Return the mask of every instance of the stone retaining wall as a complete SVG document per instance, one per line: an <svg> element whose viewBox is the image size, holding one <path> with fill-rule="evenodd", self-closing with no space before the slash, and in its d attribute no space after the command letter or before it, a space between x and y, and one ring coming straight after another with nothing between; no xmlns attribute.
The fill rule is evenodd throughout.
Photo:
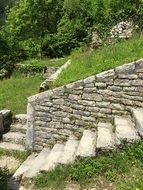
<svg viewBox="0 0 143 190"><path fill-rule="evenodd" d="M83 129L88 128L96 128L98 121L106 121L110 120L112 122L114 115L118 115L127 114L130 112L130 108L135 107L143 107L143 59L142 59L135 62L124 65L87 78L68 85L57 88L53 90L47 91L37 95L33 96L28 99L28 120L27 141L26 143L27 149L40 151L45 145L50 145L58 141L63 141L67 139L69 135L74 133L74 135L80 136Z"/></svg>

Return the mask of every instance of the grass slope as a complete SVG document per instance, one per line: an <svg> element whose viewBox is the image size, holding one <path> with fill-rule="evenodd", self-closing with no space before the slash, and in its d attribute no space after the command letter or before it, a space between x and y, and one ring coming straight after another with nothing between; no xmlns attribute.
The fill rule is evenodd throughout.
<svg viewBox="0 0 143 190"><path fill-rule="evenodd" d="M143 159L143 141L139 141L132 144L128 144L124 145L122 149L118 150L114 150L113 152L108 155L101 155L96 158L86 158L79 160L74 163L67 166L58 166L55 170L51 171L41 174L34 178L34 182L37 188L49 187L56 190L60 189L63 190L69 180L71 184L76 183L80 184L82 190L86 187L86 188L90 186L90 184L95 186L96 184L96 189L119 190L143 190L143 163L142 165ZM112 188L110 185L112 182Z"/></svg>
<svg viewBox="0 0 143 190"><path fill-rule="evenodd" d="M31 65L38 66L36 65L40 66L44 66L55 67L59 67L63 65L68 59L69 58L62 58L60 59L40 59L42 60L38 59L40 60L36 59L32 59L21 62L21 64Z"/></svg>
<svg viewBox="0 0 143 190"><path fill-rule="evenodd" d="M71 56L72 62L68 69L67 69L62 73L57 81L56 80L55 86L59 86L73 82L77 80L85 78L91 75L94 75L101 72L115 67L141 58L143 57L143 38L139 37L139 35L137 35L132 38L128 40L124 40L115 44L110 45L106 46L94 51L89 51L82 53L77 52L75 53Z"/></svg>
<svg viewBox="0 0 143 190"><path fill-rule="evenodd" d="M5 109L9 109L13 111L13 113L17 114L18 113L26 113L27 102L27 98L30 96L35 94L38 93L40 83L43 81L42 77L40 77L36 76L38 77L20 78L12 78L7 80L1 81L0 82L0 110Z"/></svg>

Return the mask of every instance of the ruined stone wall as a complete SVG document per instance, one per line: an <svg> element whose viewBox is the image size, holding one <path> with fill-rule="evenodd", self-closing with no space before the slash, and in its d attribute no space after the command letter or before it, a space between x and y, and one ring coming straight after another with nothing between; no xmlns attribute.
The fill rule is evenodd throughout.
<svg viewBox="0 0 143 190"><path fill-rule="evenodd" d="M80 136L83 129L88 128L96 128L98 121L102 120L106 121L110 120L112 123L113 116L116 115L128 114L130 112L130 108L135 107L143 107L143 59L138 61L124 65L108 71L87 78L49 91L44 92L40 94L33 96L28 99L28 121L27 140L26 145L29 150L41 150L45 145L49 145L53 144L58 141L65 141L70 134Z"/></svg>

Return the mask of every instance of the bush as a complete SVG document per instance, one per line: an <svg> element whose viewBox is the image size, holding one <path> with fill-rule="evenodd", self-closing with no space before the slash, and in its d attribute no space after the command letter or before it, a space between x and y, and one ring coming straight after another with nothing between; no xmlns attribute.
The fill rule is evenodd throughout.
<svg viewBox="0 0 143 190"><path fill-rule="evenodd" d="M3 69L7 70L8 74L8 76L10 76L14 68L15 64L18 59L18 53L16 52L16 48L13 46L9 46L7 42L5 42L7 41L3 39L1 35L0 37L0 70Z"/></svg>
<svg viewBox="0 0 143 190"><path fill-rule="evenodd" d="M8 188L8 183L9 171L6 169L4 169L0 168L0 189L3 190L7 190Z"/></svg>

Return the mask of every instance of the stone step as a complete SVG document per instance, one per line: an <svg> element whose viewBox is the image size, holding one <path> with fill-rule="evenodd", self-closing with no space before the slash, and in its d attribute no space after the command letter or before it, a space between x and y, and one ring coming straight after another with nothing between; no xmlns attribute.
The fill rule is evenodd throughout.
<svg viewBox="0 0 143 190"><path fill-rule="evenodd" d="M119 144L123 141L128 141L126 142L133 141L139 139L139 137L136 130L133 125L132 120L131 122L130 118L126 117L127 118L121 117L116 116L114 120L114 123L116 127L115 134L116 139L116 143Z"/></svg>
<svg viewBox="0 0 143 190"><path fill-rule="evenodd" d="M143 137L143 109L133 109L132 111L133 119L135 120L137 131L138 129L138 133L141 134L139 135Z"/></svg>
<svg viewBox="0 0 143 190"><path fill-rule="evenodd" d="M37 175L40 170L41 166L45 163L45 161L48 157L50 153L50 149L46 148L44 148L35 159L35 161L33 158L33 161L30 166L28 170L24 173L23 178L23 179L30 178L31 178Z"/></svg>
<svg viewBox="0 0 143 190"><path fill-rule="evenodd" d="M62 144L57 144L59 143L55 144L48 157L47 158L46 160L45 158L45 162L42 166L40 170L41 171L48 171L54 169L58 164L58 162L59 164L64 150L64 145Z"/></svg>
<svg viewBox="0 0 143 190"><path fill-rule="evenodd" d="M115 134L113 132L113 128L112 124L108 123L99 123L98 126L97 145L97 149L112 149L114 147L115 143Z"/></svg>
<svg viewBox="0 0 143 190"><path fill-rule="evenodd" d="M25 147L22 145L20 145L12 143L5 142L1 142L0 144L0 148L10 150L16 150L21 151L25 151Z"/></svg>
<svg viewBox="0 0 143 190"><path fill-rule="evenodd" d="M25 143L25 135L21 133L17 132L9 132L3 135L3 142L7 142L19 144L24 145Z"/></svg>
<svg viewBox="0 0 143 190"><path fill-rule="evenodd" d="M27 122L27 114L18 114L14 116L13 120L13 124L16 123L22 124L26 124Z"/></svg>
<svg viewBox="0 0 143 190"><path fill-rule="evenodd" d="M90 157L95 156L96 145L97 139L97 133L90 130L84 130L83 135L80 141L79 146L77 150L76 156L79 157Z"/></svg>
<svg viewBox="0 0 143 190"><path fill-rule="evenodd" d="M22 164L16 171L13 176L14 179L16 180L20 180L23 174L30 168L31 168L31 166L33 163L37 155L37 154L34 153L30 155Z"/></svg>
<svg viewBox="0 0 143 190"><path fill-rule="evenodd" d="M68 141L66 143L63 154L61 158L61 159L60 163L62 164L66 164L71 163L75 160L76 156L77 149L79 144L79 141L74 137L70 137Z"/></svg>
<svg viewBox="0 0 143 190"><path fill-rule="evenodd" d="M28 125L16 124L12 124L11 127L10 131L13 132L19 132L25 134L26 134L27 126Z"/></svg>

